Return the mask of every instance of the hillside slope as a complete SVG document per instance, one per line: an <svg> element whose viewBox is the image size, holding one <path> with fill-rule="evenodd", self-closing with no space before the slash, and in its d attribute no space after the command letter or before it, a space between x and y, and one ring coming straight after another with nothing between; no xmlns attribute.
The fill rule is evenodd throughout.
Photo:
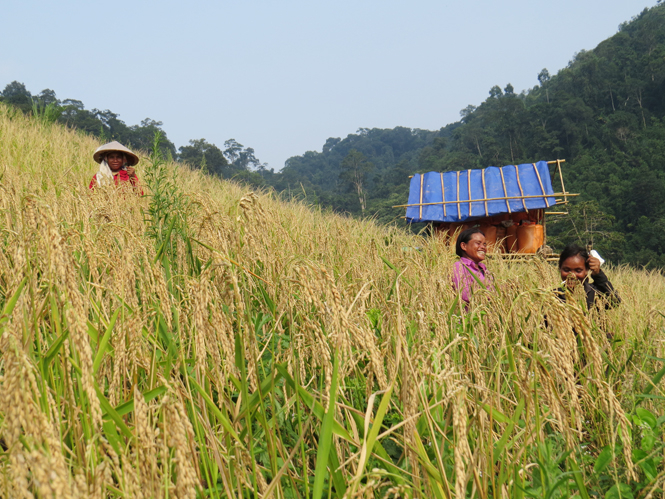
<svg viewBox="0 0 665 499"><path fill-rule="evenodd" d="M60 127L44 125L0 105L0 439L1 495L8 497L255 497L518 497L526 491L534 496L569 497L616 489L662 493L663 360L665 281L662 274L615 267L606 270L624 300L619 308L585 315L577 303L562 304L551 293L560 280L551 264L489 261L497 290L479 294L466 312L449 285L453 254L446 244L289 202L144 157L137 172L149 196L86 188L96 168L90 157L98 142Z"/></svg>
<svg viewBox="0 0 665 499"><path fill-rule="evenodd" d="M337 210L362 215L355 188L344 177L344 161L354 150L360 152L371 165L364 173L367 213L387 222L404 214L390 206L406 202L409 175L418 172L459 170L563 158L567 160L564 171L568 190L582 194L570 217L557 220L548 231L553 246L559 249L572 238L585 242L592 238L600 251L616 261L665 268L665 3L643 11L621 26L619 32L593 49L576 54L568 66L552 76L544 69L538 76L539 85L520 94L509 84L491 88L487 99L479 105L471 105L461 111L462 120L435 132L399 127L391 130L363 129L342 139L329 138L321 152L309 152L289 159L281 173L267 180L280 189L297 190L301 182L310 197Z"/></svg>

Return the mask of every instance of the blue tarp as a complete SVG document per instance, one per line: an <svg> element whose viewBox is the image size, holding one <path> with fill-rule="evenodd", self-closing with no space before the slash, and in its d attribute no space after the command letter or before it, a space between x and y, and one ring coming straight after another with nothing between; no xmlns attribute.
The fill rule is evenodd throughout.
<svg viewBox="0 0 665 499"><path fill-rule="evenodd" d="M556 204L547 162L542 161L532 164L513 165L455 172L431 172L423 174L416 174L411 180L406 218L408 222L460 222L502 214L547 208ZM520 198L518 199L501 199L490 201L472 201L490 198ZM443 204L444 201L471 201L469 202Z"/></svg>

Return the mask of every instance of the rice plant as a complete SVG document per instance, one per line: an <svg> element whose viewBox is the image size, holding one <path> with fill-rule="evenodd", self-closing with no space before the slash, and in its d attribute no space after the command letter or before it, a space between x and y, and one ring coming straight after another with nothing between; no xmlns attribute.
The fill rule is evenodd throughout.
<svg viewBox="0 0 665 499"><path fill-rule="evenodd" d="M188 170L159 158L158 146L140 162L137 173L147 195L142 197L110 188L86 189L96 169L90 155L99 144L89 137L19 115L0 104L0 495L7 497L65 497L364 498L663 497L663 468L665 281L662 274L615 266L605 270L624 300L619 308L587 314L574 300L562 304L551 292L559 282L556 269L546 262L489 261L497 283L496 293L478 293L466 311L449 285L454 253L445 241L416 237L398 229L351 219Z"/></svg>
<svg viewBox="0 0 665 499"><path fill-rule="evenodd" d="M57 103L53 102L46 104L35 99L32 99L32 114L35 119L45 125L49 125L55 123L62 113L62 108Z"/></svg>

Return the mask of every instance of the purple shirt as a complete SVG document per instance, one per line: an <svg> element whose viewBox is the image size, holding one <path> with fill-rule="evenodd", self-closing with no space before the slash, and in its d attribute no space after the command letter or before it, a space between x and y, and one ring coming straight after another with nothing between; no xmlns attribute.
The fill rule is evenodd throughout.
<svg viewBox="0 0 665 499"><path fill-rule="evenodd" d="M472 273L489 289L493 289L492 282L492 278L487 272L486 266L481 262L477 264L472 260L466 257L462 257L454 264L452 281L453 287L456 291L460 291L461 298L464 302L469 303L472 292L475 287L480 285L473 277Z"/></svg>

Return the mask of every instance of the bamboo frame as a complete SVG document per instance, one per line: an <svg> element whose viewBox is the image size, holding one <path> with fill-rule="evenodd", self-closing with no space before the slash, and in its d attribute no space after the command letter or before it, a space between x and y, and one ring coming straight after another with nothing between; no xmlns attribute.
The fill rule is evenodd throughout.
<svg viewBox="0 0 665 499"><path fill-rule="evenodd" d="M524 195L519 175L519 165L514 165L516 169L516 177L521 196L507 196L492 198L487 198L485 179L485 168L482 172L483 199L471 199L471 170L467 170L467 179L469 200L459 200L460 189L459 182L461 171L456 171L457 201L445 201L445 187L443 177L443 172L440 172L442 196L442 202L422 203L424 174L420 174L420 203L396 205L392 208L401 208L420 207L418 218L422 219L422 206L429 206L442 205L444 217L447 217L447 205L452 204L457 205L457 219L461 218L461 203L469 203L469 218L473 217L472 212L473 203L482 202L485 206L485 214L488 214L488 201L506 201L506 206L509 214L513 214L508 200L521 200L526 213L530 212L526 206L525 199L543 199L555 197L555 205L564 205L570 202L568 197L580 196L576 193L570 193L566 191L563 179L561 164L566 162L565 158L547 161L547 165L556 165L561 183L562 191L548 195L545 192L541 177L536 164L532 163L542 191L543 195ZM507 194L503 169L499 168L504 195ZM542 212L546 215L567 215L569 212ZM557 199L557 195L563 197ZM410 179L415 176L411 174ZM543 217L542 222L546 222Z"/></svg>
<svg viewBox="0 0 665 499"><path fill-rule="evenodd" d="M516 199L548 198L552 197L561 196L564 194L562 193L552 193L554 194L517 196L507 197L488 198L468 200L461 200L426 203L422 203L398 205L392 206L392 208L404 208L420 206L425 206L445 204L452 204L473 203L489 201L507 200ZM566 193L569 197L581 195L579 194ZM555 200L557 203L562 200Z"/></svg>

